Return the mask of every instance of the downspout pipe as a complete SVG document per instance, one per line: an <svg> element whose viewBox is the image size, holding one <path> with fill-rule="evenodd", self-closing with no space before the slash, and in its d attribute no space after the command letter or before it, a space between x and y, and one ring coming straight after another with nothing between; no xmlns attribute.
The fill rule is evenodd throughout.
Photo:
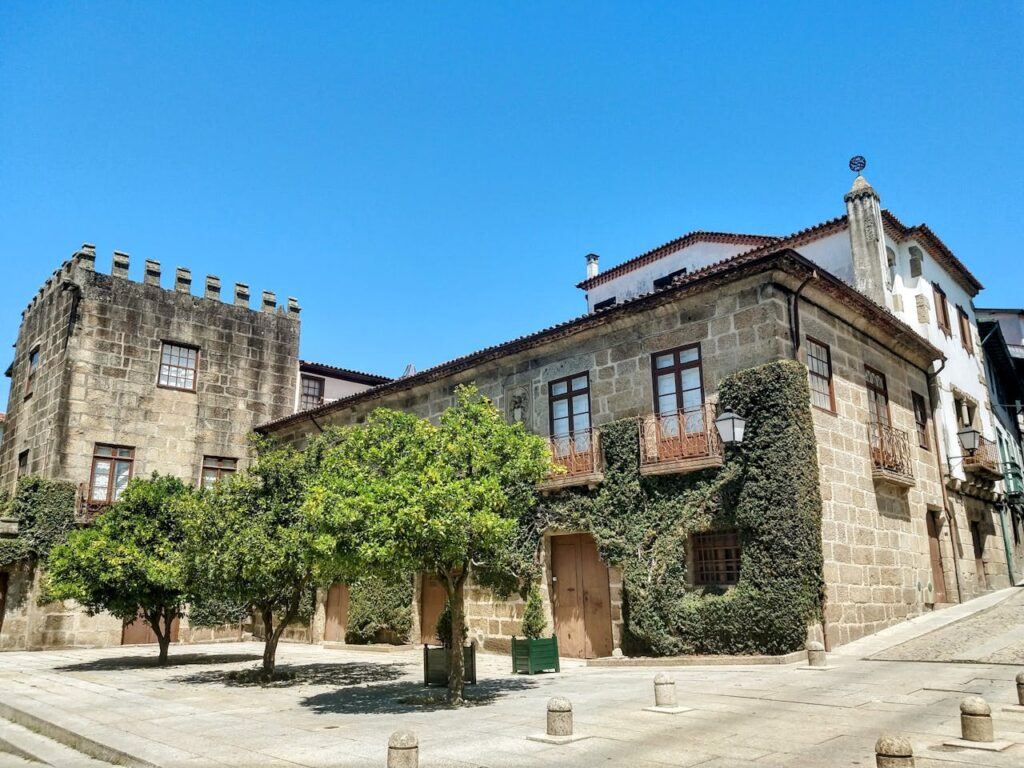
<svg viewBox="0 0 1024 768"><path fill-rule="evenodd" d="M938 390L937 377L944 370L947 360L943 357L937 370L927 373L929 404L932 416L932 439L935 446L935 458L939 476L939 482L943 499L944 512L950 527L950 537L958 604L963 602L962 578L960 568L960 558L958 553L959 537L959 531L956 521L956 517L947 490L945 480L945 470L942 454L944 446L939 437L938 428L939 402L936 394Z"/></svg>
<svg viewBox="0 0 1024 768"><path fill-rule="evenodd" d="M817 279L818 275L817 270L812 270L811 274L805 279L791 296L789 304L789 315L792 350L792 358L799 361L800 339L800 323L799 300L802 293L808 284L813 280Z"/></svg>

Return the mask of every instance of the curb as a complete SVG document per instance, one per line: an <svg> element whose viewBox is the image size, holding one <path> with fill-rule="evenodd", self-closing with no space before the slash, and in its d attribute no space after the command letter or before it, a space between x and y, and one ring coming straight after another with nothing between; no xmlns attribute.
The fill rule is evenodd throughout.
<svg viewBox="0 0 1024 768"><path fill-rule="evenodd" d="M782 655L703 655L656 657L626 657L618 658L610 657L587 660L586 667L655 667L700 666L767 665L786 665L807 660L807 650L800 650Z"/></svg>
<svg viewBox="0 0 1024 768"><path fill-rule="evenodd" d="M94 740L68 728L58 725L39 716L0 701L0 716L35 733L64 745L96 760L130 768L160 768L156 764L142 759L123 751Z"/></svg>

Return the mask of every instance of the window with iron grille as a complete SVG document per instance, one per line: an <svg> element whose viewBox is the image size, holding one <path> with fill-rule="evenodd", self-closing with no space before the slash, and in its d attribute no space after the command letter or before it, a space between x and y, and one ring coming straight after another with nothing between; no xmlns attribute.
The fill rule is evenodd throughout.
<svg viewBox="0 0 1024 768"><path fill-rule="evenodd" d="M835 403L830 349L828 345L808 336L807 341L807 363L812 406L834 413L836 409Z"/></svg>
<svg viewBox="0 0 1024 768"><path fill-rule="evenodd" d="M91 506L108 505L118 500L132 477L134 460L134 448L130 447L96 444L94 451L88 501Z"/></svg>
<svg viewBox="0 0 1024 768"><path fill-rule="evenodd" d="M738 531L732 530L694 534L692 538L693 580L695 585L733 585L739 581L741 558L741 549Z"/></svg>
<svg viewBox="0 0 1024 768"><path fill-rule="evenodd" d="M158 385L162 387L182 390L195 391L199 349L163 341L162 346Z"/></svg>
<svg viewBox="0 0 1024 768"><path fill-rule="evenodd" d="M300 409L305 410L318 407L324 404L325 379L319 377L303 375L301 381Z"/></svg>
<svg viewBox="0 0 1024 768"><path fill-rule="evenodd" d="M926 450L930 450L930 443L928 433L928 411L924 397L916 392L911 392L912 397L915 420L919 446Z"/></svg>
<svg viewBox="0 0 1024 768"><path fill-rule="evenodd" d="M203 462L201 480L201 486L204 488L210 487L220 480L235 473L237 469L237 459L233 458L209 456L205 456Z"/></svg>

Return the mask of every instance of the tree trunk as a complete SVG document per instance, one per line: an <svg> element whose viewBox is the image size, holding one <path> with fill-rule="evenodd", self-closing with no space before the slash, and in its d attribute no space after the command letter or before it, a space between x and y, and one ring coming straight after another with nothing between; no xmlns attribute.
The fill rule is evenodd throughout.
<svg viewBox="0 0 1024 768"><path fill-rule="evenodd" d="M273 619L273 611L269 609L264 609L261 613L264 626L264 637L265 645L263 655L263 673L264 677L269 678L273 675L276 663L276 651L279 638L279 634L275 631Z"/></svg>
<svg viewBox="0 0 1024 768"><path fill-rule="evenodd" d="M4 571L0 573L0 632L2 632L6 608L6 605L10 580L10 572Z"/></svg>
<svg viewBox="0 0 1024 768"><path fill-rule="evenodd" d="M463 702L465 678L464 640L463 631L465 625L464 586L467 568L460 575L446 574L445 583L451 614L451 633L449 651L448 699L451 705L460 706Z"/></svg>
<svg viewBox="0 0 1024 768"><path fill-rule="evenodd" d="M146 616L147 623L150 625L157 639L159 650L158 663L161 667L168 664L168 655L171 636L170 620L168 619L165 611L158 609Z"/></svg>

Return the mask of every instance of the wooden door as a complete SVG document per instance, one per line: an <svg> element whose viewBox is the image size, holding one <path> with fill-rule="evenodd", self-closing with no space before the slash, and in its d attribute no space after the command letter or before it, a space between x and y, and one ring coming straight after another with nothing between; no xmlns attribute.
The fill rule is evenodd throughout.
<svg viewBox="0 0 1024 768"><path fill-rule="evenodd" d="M140 618L132 622L123 625L122 634L122 645L139 644L155 644L158 642L156 636L148 622ZM179 631L179 619L175 618L171 625L171 642L177 642Z"/></svg>
<svg viewBox="0 0 1024 768"><path fill-rule="evenodd" d="M324 640L328 642L344 642L347 630L347 616L349 600L349 593L347 584L337 583L330 587L325 604L325 621Z"/></svg>
<svg viewBox="0 0 1024 768"><path fill-rule="evenodd" d="M608 569L600 560L593 538L586 534L554 536L551 541L551 566L554 624L561 654L568 657L589 658L609 656L612 650L610 595Z"/></svg>
<svg viewBox="0 0 1024 768"><path fill-rule="evenodd" d="M436 576L423 573L421 581L420 608L421 630L421 642L427 644L438 644L436 626L437 621L443 611L447 598L444 587Z"/></svg>
<svg viewBox="0 0 1024 768"><path fill-rule="evenodd" d="M934 603L947 603L944 580L939 535L939 523L938 512L933 510L927 510L926 517L933 587L934 585Z"/></svg>

